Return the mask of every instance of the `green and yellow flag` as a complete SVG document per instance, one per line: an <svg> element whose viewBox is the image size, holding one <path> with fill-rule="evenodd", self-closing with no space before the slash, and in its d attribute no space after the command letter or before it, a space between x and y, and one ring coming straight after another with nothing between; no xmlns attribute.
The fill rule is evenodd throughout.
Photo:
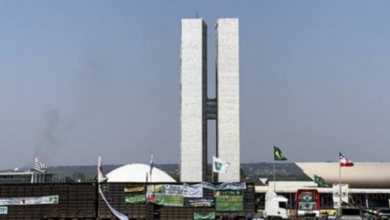
<svg viewBox="0 0 390 220"><path fill-rule="evenodd" d="M284 161L288 159L283 155L281 150L275 146L274 147L274 160L277 161Z"/></svg>
<svg viewBox="0 0 390 220"><path fill-rule="evenodd" d="M322 178L316 175L314 175L314 182L320 187L325 187L326 185L325 180Z"/></svg>

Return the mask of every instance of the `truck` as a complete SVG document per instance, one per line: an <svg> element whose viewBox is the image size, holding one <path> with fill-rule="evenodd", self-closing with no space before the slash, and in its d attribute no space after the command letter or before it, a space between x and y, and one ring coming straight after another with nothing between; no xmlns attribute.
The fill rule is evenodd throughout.
<svg viewBox="0 0 390 220"><path fill-rule="evenodd" d="M317 219L321 218L320 209L321 211L320 197L319 193L317 189L298 189L296 194L295 207L296 219L302 219L300 218L309 219Z"/></svg>
<svg viewBox="0 0 390 220"><path fill-rule="evenodd" d="M364 215L363 215L365 220L385 220L390 219L390 208L388 207L384 207L382 208L373 208L363 209L363 211Z"/></svg>
<svg viewBox="0 0 390 220"><path fill-rule="evenodd" d="M389 200L366 200L366 203L367 207L362 207L362 209L363 215L365 220L385 220L390 219L390 213Z"/></svg>
<svg viewBox="0 0 390 220"><path fill-rule="evenodd" d="M268 190L265 196L265 211L264 209L263 215L264 219L272 220L276 220L289 219L289 213L287 208L287 204L288 200L286 197L278 195L273 191L272 190Z"/></svg>

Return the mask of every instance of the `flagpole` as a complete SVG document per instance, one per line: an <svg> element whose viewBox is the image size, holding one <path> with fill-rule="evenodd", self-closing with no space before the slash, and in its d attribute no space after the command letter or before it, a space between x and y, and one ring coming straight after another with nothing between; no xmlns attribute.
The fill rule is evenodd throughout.
<svg viewBox="0 0 390 220"><path fill-rule="evenodd" d="M153 151L151 151L151 159L150 166L149 177L147 182L152 182L152 174L153 170L152 172L154 165L153 159L154 161Z"/></svg>
<svg viewBox="0 0 390 220"><path fill-rule="evenodd" d="M342 196L341 181L341 163L339 160L339 190L340 202L339 200L340 204L340 207L339 207L341 211L342 200ZM340 149L339 150L341 153ZM340 156L340 153L339 154Z"/></svg>
<svg viewBox="0 0 390 220"><path fill-rule="evenodd" d="M274 182L273 180L274 184L274 191L276 194L276 181L275 166L275 144L273 144L273 152L274 156L273 154L274 159L273 164L273 170Z"/></svg>
<svg viewBox="0 0 390 220"><path fill-rule="evenodd" d="M275 161L274 159L273 167L274 181L274 190L276 194L276 181L275 168Z"/></svg>
<svg viewBox="0 0 390 220"><path fill-rule="evenodd" d="M212 175L211 173L212 181L210 182L214 183L214 168L215 164L214 157L215 157L213 154L212 167L211 166Z"/></svg>

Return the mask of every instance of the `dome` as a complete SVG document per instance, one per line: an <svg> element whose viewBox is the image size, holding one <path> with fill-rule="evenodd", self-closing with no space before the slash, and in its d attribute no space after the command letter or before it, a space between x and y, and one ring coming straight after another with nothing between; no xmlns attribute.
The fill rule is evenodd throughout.
<svg viewBox="0 0 390 220"><path fill-rule="evenodd" d="M176 182L173 178L163 171L155 167L153 168L152 172L152 176L150 179L149 173L150 169L149 165L143 164L129 164L117 168L117 169L113 170L106 175L108 178L108 182L146 182L146 176L148 177L148 181L151 182Z"/></svg>

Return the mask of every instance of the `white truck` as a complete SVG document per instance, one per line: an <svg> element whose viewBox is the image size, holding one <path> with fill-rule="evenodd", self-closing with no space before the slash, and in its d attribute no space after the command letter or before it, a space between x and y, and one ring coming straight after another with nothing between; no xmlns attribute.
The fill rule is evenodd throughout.
<svg viewBox="0 0 390 220"><path fill-rule="evenodd" d="M276 220L289 219L289 215L287 207L288 198L282 196L278 196L274 191L268 190L265 196L265 211L264 209L263 215L264 219L272 220Z"/></svg>

